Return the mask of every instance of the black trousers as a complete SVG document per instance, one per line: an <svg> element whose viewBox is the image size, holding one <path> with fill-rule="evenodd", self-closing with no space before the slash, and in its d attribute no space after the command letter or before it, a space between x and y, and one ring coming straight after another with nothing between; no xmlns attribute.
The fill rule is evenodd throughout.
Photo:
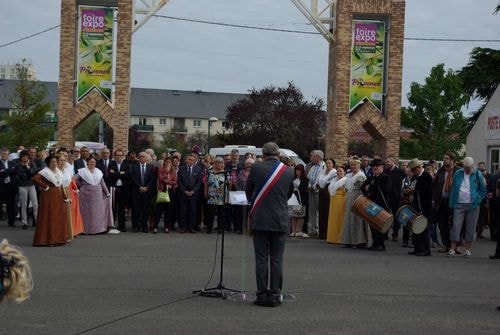
<svg viewBox="0 0 500 335"><path fill-rule="evenodd" d="M451 244L450 239L450 229L451 215L453 211L449 209L449 198L443 198L439 204L438 215L438 225L440 232L442 242L445 247L450 247Z"/></svg>
<svg viewBox="0 0 500 335"><path fill-rule="evenodd" d="M385 247L385 234L382 233L377 230L371 226L370 226L373 242L372 246L375 247Z"/></svg>
<svg viewBox="0 0 500 335"><path fill-rule="evenodd" d="M213 229L215 215L217 215L217 226L219 230L224 228L225 227L224 222L224 218L225 212L224 205L212 205L208 204L206 208L208 209L205 213L205 223L204 221L207 231L207 232L211 232Z"/></svg>
<svg viewBox="0 0 500 335"><path fill-rule="evenodd" d="M279 301L281 294L283 282L283 257L286 237L287 233L283 232L257 230L252 230L255 258L255 266L257 290L257 299L266 301Z"/></svg>
<svg viewBox="0 0 500 335"><path fill-rule="evenodd" d="M431 251L430 248L430 239L429 226L427 226L427 227L422 233L418 234L413 234L414 252L417 253L429 253L429 255Z"/></svg>
<svg viewBox="0 0 500 335"><path fill-rule="evenodd" d="M225 206L225 214L224 227L226 231L230 231L232 230L236 232L242 232L242 220L243 206L239 205L235 205L227 204ZM232 223L232 227L231 229L231 225Z"/></svg>
<svg viewBox="0 0 500 335"><path fill-rule="evenodd" d="M133 200L132 225L134 229L148 229L148 223L150 203L150 199L151 197L149 192L139 193L138 191L133 193Z"/></svg>
<svg viewBox="0 0 500 335"><path fill-rule="evenodd" d="M16 201L17 187L13 187L12 185L8 184L0 184L0 208L2 204L6 204L7 209L8 225L13 226L15 225L16 217Z"/></svg>
<svg viewBox="0 0 500 335"><path fill-rule="evenodd" d="M195 226L197 212L198 204L198 195L194 194L189 197L181 194L179 195L180 213L179 228L185 230L187 229L194 230Z"/></svg>
<svg viewBox="0 0 500 335"><path fill-rule="evenodd" d="M496 198L492 198L494 199L489 199L489 209L490 219L489 223L490 237L492 241L498 240L497 239L497 238L500 232L500 223L499 225L500 217L500 199Z"/></svg>
<svg viewBox="0 0 500 335"><path fill-rule="evenodd" d="M122 230L126 228L126 224L125 207L126 207L129 195L128 188L125 186L118 186L116 187L115 188L115 205L114 212L117 216L118 224L118 229Z"/></svg>

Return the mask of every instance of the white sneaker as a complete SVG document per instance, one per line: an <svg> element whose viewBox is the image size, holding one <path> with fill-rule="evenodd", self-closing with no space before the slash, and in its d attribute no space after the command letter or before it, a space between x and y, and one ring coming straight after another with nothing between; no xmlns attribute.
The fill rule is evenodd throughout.
<svg viewBox="0 0 500 335"><path fill-rule="evenodd" d="M464 255L463 253L463 257L467 257L465 258L471 257L471 252L469 250L465 250Z"/></svg>
<svg viewBox="0 0 500 335"><path fill-rule="evenodd" d="M451 249L450 249L447 255L447 257L454 257L456 254L455 250Z"/></svg>
<svg viewBox="0 0 500 335"><path fill-rule="evenodd" d="M118 230L113 228L109 230L108 233L109 234L118 234L121 232Z"/></svg>
<svg viewBox="0 0 500 335"><path fill-rule="evenodd" d="M309 238L310 236L308 234L304 233L302 233L301 237L305 238Z"/></svg>
<svg viewBox="0 0 500 335"><path fill-rule="evenodd" d="M294 237L298 235L297 234L292 232L292 233L289 234L290 237Z"/></svg>

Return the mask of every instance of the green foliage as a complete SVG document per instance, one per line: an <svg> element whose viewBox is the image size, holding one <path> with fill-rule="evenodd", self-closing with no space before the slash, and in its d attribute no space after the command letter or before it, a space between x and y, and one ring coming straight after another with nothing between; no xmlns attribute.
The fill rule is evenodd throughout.
<svg viewBox="0 0 500 335"><path fill-rule="evenodd" d="M12 95L8 98L11 103L11 114L4 118L8 130L0 135L0 142L5 146L12 148L17 148L20 144L26 147L33 146L39 148L45 148L54 133L55 126L52 122L51 116L46 114L54 110L53 105L45 100L47 96L47 87L38 81L32 81L28 80L27 69L24 61L16 66L19 80Z"/></svg>
<svg viewBox="0 0 500 335"><path fill-rule="evenodd" d="M265 142L273 141L283 148L288 148L293 150L302 157L307 157L310 150L317 147L318 139L324 134L326 114L323 108L324 104L321 99L316 99L312 102L305 101L302 93L291 81L287 87L281 88L273 86L269 86L260 90L252 89L247 96L228 107L226 115L227 129L232 129L232 133L224 136L225 144L249 144L261 147ZM223 138L218 136L219 141Z"/></svg>
<svg viewBox="0 0 500 335"><path fill-rule="evenodd" d="M161 145L155 148L155 152L168 152L174 150L181 152L183 155L189 153L188 145L184 139L184 137L180 135L176 135L175 133L165 132L167 133L162 134L163 140Z"/></svg>
<svg viewBox="0 0 500 335"><path fill-rule="evenodd" d="M469 129L471 129L481 113L488 101L495 91L500 82L500 50L495 50L487 48L474 48L470 56L469 63L458 72L463 84L464 91L473 99L483 100L484 102L480 108L469 117Z"/></svg>
<svg viewBox="0 0 500 335"><path fill-rule="evenodd" d="M93 113L78 125L74 132L75 136L75 141L85 141L98 142L99 136L99 121L100 117L98 113Z"/></svg>
<svg viewBox="0 0 500 335"><path fill-rule="evenodd" d="M445 71L443 63L432 68L430 76L426 78L425 84L412 83L408 97L411 106L402 109L401 118L402 125L415 131L409 140L401 140L400 156L406 158L417 157L421 159L434 159L439 158L448 150L459 151L465 142L467 131L467 122L461 110L464 105L469 101L469 95L463 92L461 78L451 70Z"/></svg>

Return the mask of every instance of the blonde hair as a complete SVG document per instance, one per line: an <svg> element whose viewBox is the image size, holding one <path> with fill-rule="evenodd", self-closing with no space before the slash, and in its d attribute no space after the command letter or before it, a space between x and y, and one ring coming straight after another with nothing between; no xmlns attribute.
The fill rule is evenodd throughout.
<svg viewBox="0 0 500 335"><path fill-rule="evenodd" d="M3 262L2 268L5 275L3 279L3 283L4 291L3 295L0 295L0 303L4 297L17 303L20 303L29 298L29 294L33 288L33 281L31 269L28 259L24 255L18 248L11 245L9 243L5 238L0 243L0 252L1 258L0 262ZM7 269L3 268L5 265Z"/></svg>

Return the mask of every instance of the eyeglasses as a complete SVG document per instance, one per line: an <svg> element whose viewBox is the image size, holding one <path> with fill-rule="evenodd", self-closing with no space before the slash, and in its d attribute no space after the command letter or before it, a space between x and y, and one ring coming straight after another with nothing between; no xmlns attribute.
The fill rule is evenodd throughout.
<svg viewBox="0 0 500 335"><path fill-rule="evenodd" d="M80 153L80 151L76 150L73 151L76 153Z"/></svg>

